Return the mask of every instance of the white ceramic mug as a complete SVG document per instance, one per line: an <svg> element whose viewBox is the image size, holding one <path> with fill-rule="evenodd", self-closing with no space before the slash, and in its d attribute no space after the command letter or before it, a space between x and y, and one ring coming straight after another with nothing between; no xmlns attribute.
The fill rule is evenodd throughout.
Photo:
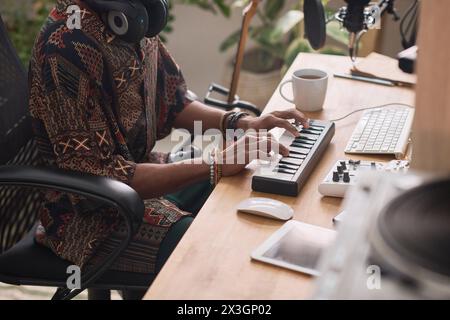
<svg viewBox="0 0 450 320"><path fill-rule="evenodd" d="M314 112L322 110L326 95L328 84L328 75L326 72L316 69L299 69L293 73L291 81L290 79L282 83L279 88L280 95L286 100L294 104L298 110L308 112ZM290 83L292 84L293 99L288 98L283 92L285 85Z"/></svg>

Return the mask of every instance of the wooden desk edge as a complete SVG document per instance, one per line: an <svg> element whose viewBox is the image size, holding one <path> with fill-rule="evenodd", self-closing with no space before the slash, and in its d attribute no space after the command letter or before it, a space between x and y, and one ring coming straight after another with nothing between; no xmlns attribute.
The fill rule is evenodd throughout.
<svg viewBox="0 0 450 320"><path fill-rule="evenodd" d="M248 171L245 175L225 179L217 186L187 232L146 294L145 299L260 299L299 298L306 297L311 293L312 281L310 277L301 274L260 263L250 262L248 250L254 247L280 227L281 223L264 220L259 217L238 215L231 213L230 194L233 193L233 200L254 196L267 196L284 201L300 212L294 217L298 220L332 228L332 216L340 205L339 199L321 198L318 194L316 184L322 179L332 163L338 159L344 157L343 148L359 117L341 122L334 140L300 195L296 198L270 195L251 192L250 187L251 175ZM373 104L395 98L396 102L413 103L414 94L413 90L402 88L383 88L377 85L363 83L343 82L349 80L340 80L331 85L324 110L321 114L311 114L320 118L336 116L366 104ZM351 67L351 62L345 57L301 53L283 78L287 80L292 72L303 65L341 71ZM225 272L240 267L243 274L252 279L244 279L249 286L242 284L242 290L228 287L232 280L226 278L225 274L221 277L217 276L218 269ZM279 97L277 88L263 113L271 112L276 109L291 106ZM262 287L256 275L269 276L276 279L268 286L273 292L255 291L253 296L248 287ZM227 256L227 245L231 259L239 259L231 263L218 260L217 252ZM208 237L209 243L203 243L201 238L205 229L214 233L214 228L218 229L214 236ZM237 241L228 235L230 239L224 234L226 227L243 241ZM231 246L236 243L247 250L243 253L234 251ZM386 157L355 156L359 159L386 160ZM355 88L353 96L342 94L349 85ZM223 214L213 216L216 206L223 208ZM343 109L336 105L342 99L345 103ZM257 227L245 228L249 223ZM297 279L297 286L292 284L293 279ZM239 186L239 192L234 191L235 186ZM283 287L292 291L285 293ZM208 259L216 259L214 264ZM215 262L227 265L219 266ZM177 272L182 272L185 276L181 276ZM202 263L194 260L203 259Z"/></svg>

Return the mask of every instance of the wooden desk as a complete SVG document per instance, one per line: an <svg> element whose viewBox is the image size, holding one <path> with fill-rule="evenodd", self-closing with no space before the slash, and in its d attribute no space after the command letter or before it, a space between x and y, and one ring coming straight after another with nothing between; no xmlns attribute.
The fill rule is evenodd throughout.
<svg viewBox="0 0 450 320"><path fill-rule="evenodd" d="M296 220L333 229L332 219L340 210L341 200L333 198L324 198L317 192L318 185L337 159L348 158L344 153L346 143L359 119L361 114L357 114L337 123L336 132L332 142L298 197L288 197L252 192L251 187L251 169L238 176L222 179L204 206L145 296L146 299L300 299L310 297L314 285L313 278L309 276L251 260L249 254L284 223L272 220L236 212L235 207L241 201L249 197L261 196L274 198L285 202L294 208ZM312 118L325 119L333 119L360 107L374 106L393 102L414 103L414 91L410 89L394 88L331 77L326 101L323 112L307 115ZM284 78L288 79L294 70L303 67L324 69L332 75L335 72L347 72L351 66L350 58L345 57L310 54L300 54ZM269 102L264 112L269 112L292 106L280 97L277 90ZM355 156L356 159L390 160L391 158Z"/></svg>

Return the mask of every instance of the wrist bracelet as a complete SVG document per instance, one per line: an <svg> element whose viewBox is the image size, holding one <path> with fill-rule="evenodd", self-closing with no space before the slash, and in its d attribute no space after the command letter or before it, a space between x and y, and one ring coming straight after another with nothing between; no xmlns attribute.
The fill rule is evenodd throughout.
<svg viewBox="0 0 450 320"><path fill-rule="evenodd" d="M216 148L215 150L211 151L209 155L210 163L210 182L211 186L216 186L221 178L222 176L222 166L219 162L217 157L218 153L218 149Z"/></svg>
<svg viewBox="0 0 450 320"><path fill-rule="evenodd" d="M214 158L212 154L212 152L209 153L209 157L210 175L210 182L211 186L214 186L215 184L215 171L214 173L215 167L215 163Z"/></svg>
<svg viewBox="0 0 450 320"><path fill-rule="evenodd" d="M217 179L216 186L222 177L222 164L217 162L217 166L218 170L217 175Z"/></svg>
<svg viewBox="0 0 450 320"><path fill-rule="evenodd" d="M222 115L220 121L219 128L223 136L225 136L225 129L227 126L226 127L225 122L228 122L229 117L235 113L236 112L230 111L223 114Z"/></svg>
<svg viewBox="0 0 450 320"><path fill-rule="evenodd" d="M223 163L219 162L218 156L219 152L217 147L214 151L214 156L216 169L215 172L216 172L215 179L216 177L215 185L217 185L220 180L222 176L222 164Z"/></svg>
<svg viewBox="0 0 450 320"><path fill-rule="evenodd" d="M243 117L247 116L250 114L243 112L235 112L234 114L229 117L229 120L227 125L227 129L237 130L237 121Z"/></svg>
<svg viewBox="0 0 450 320"><path fill-rule="evenodd" d="M228 141L235 141L239 139L242 135L238 135L236 131L237 129L237 121L243 117L248 116L248 113L240 112L235 112L235 113L229 116L229 118L226 129L227 132L226 132L225 136Z"/></svg>

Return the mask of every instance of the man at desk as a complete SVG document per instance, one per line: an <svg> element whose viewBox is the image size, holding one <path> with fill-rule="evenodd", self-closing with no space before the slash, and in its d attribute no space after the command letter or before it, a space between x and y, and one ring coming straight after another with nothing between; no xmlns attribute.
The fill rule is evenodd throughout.
<svg viewBox="0 0 450 320"><path fill-rule="evenodd" d="M307 125L304 115L294 109L272 113L256 119L239 112L226 112L208 107L190 98L180 70L157 35L164 25L141 30L138 19L128 21L131 26L124 32L107 17L108 9L103 8L93 0L58 0L35 44L30 70L30 107L41 156L48 165L113 178L132 186L145 201L146 211L140 230L124 255L117 260L112 269L145 273L157 273L193 219L190 212L161 197L180 189L210 179L213 186L221 176L237 175L254 156L248 153L243 164L234 163L220 164L225 151L218 150L211 165L202 161L198 164L191 160L168 164L168 155L152 152L155 141L168 135L172 128L193 129L195 120L202 121L203 129L215 128L246 129L269 129L280 126L295 134L299 134L289 119ZM93 263L105 255L114 240L121 237L121 224L115 211L70 194L46 192L40 214L41 225L36 236L38 241L52 249L57 255L82 267ZM81 15L81 28L69 28L67 8L73 5L79 6ZM247 144L246 152L268 136L257 135L243 137L227 149L234 151L239 144ZM133 1L146 21L146 9L140 1ZM287 148L280 147L281 154L287 153Z"/></svg>

